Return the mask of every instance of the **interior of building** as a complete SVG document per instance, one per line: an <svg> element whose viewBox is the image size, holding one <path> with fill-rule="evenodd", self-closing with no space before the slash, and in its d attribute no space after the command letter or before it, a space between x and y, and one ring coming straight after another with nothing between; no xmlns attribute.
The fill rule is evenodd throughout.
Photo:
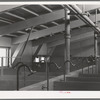
<svg viewBox="0 0 100 100"><path fill-rule="evenodd" d="M35 5L29 4L31 5L0 5L0 91L6 91L10 90L15 91L19 90L20 91L35 91L39 90L44 91L56 91L60 90L81 91L99 91L100 89L100 61L99 54L100 48L99 44L100 24L100 5L84 5L78 4L74 5L70 4L48 5L39 4Z"/></svg>

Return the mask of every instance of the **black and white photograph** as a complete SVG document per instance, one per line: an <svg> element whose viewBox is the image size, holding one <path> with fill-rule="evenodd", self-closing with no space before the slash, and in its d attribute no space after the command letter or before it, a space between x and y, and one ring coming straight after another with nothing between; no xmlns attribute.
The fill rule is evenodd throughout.
<svg viewBox="0 0 100 100"><path fill-rule="evenodd" d="M99 58L100 52L100 3L94 4L74 4L70 3L54 4L36 4L29 4L0 4L0 91L100 91L100 56Z"/></svg>

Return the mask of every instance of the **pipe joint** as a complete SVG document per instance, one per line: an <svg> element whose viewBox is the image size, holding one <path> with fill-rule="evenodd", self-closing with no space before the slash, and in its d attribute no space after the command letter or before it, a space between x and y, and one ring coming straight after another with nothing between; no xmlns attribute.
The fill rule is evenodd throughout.
<svg viewBox="0 0 100 100"><path fill-rule="evenodd" d="M96 41L98 37L97 36L93 37L95 38Z"/></svg>
<svg viewBox="0 0 100 100"><path fill-rule="evenodd" d="M95 40L98 38L97 33L94 33L94 36Z"/></svg>
<svg viewBox="0 0 100 100"><path fill-rule="evenodd" d="M71 35L70 34L66 34L63 36L67 39L71 39Z"/></svg>

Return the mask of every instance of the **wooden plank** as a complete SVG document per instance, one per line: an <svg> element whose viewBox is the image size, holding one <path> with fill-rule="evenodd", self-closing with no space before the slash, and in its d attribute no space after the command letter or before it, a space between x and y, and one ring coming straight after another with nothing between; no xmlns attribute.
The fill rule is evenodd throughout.
<svg viewBox="0 0 100 100"><path fill-rule="evenodd" d="M28 19L24 21L17 22L13 24L2 27L0 27L0 35L2 35L12 33L17 31L22 30L26 28L28 28L32 26L34 27L41 24L49 22L55 20L59 19L64 17L64 11L63 10L59 10L48 14L46 14L36 17Z"/></svg>
<svg viewBox="0 0 100 100"><path fill-rule="evenodd" d="M38 38L46 36L51 34L52 32L52 34L64 31L65 30L64 25L65 24L61 24L61 25L56 26L46 29L32 33L29 39L30 40L38 39ZM86 24L82 21L80 20L76 20L71 22L70 23L71 29L85 25ZM15 44L23 42L26 40L27 35L23 35L25 36L21 36L17 38L13 39L13 44ZM94 23L95 21L95 16L93 15L94 16L90 16L90 18ZM97 19L99 22L100 15L99 13L97 16L98 17ZM92 29L89 27L87 27L87 30L89 28L90 31ZM98 25L99 28L100 24L100 22ZM85 31L84 29L83 31Z"/></svg>
<svg viewBox="0 0 100 100"><path fill-rule="evenodd" d="M35 18L28 19L24 21L18 22L11 25L8 25L0 28L0 35L3 34L7 34L15 32L29 27L34 26L45 23L50 21L59 19L64 17L64 13L63 9L56 11L51 13L42 15ZM100 6L96 5L90 7L89 8L86 4L85 11L93 10L91 9L100 8L98 7ZM9 9L14 7L18 7L16 5L12 7L10 5ZM80 8L82 9L81 5Z"/></svg>

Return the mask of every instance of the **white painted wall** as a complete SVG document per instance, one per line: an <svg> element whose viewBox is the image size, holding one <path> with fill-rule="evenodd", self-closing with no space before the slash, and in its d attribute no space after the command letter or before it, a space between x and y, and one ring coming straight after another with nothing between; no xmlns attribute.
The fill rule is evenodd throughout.
<svg viewBox="0 0 100 100"><path fill-rule="evenodd" d="M0 46L3 47L11 47L11 38L1 37L0 38Z"/></svg>
<svg viewBox="0 0 100 100"><path fill-rule="evenodd" d="M47 45L46 44L47 43L43 44L38 54L39 55L47 55Z"/></svg>

